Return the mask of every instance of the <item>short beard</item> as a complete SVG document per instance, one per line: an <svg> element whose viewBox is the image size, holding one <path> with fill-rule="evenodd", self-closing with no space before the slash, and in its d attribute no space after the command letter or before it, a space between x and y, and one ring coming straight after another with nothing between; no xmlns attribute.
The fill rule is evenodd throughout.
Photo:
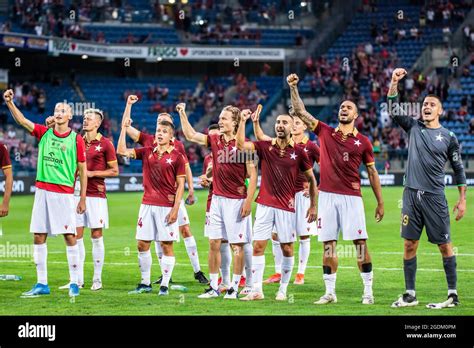
<svg viewBox="0 0 474 348"><path fill-rule="evenodd" d="M339 121L341 124L345 124L345 125L349 124L353 122L353 120L343 120L339 119Z"/></svg>

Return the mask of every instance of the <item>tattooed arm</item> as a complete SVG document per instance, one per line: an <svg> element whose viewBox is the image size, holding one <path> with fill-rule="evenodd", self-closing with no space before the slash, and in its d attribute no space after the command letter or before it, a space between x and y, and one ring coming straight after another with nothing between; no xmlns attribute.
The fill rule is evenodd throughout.
<svg viewBox="0 0 474 348"><path fill-rule="evenodd" d="M310 130L314 130L317 126L319 121L308 112L306 110L304 104L299 95L298 91L297 86L299 79L296 74L290 74L287 78L287 82L290 88L290 93L292 106L296 116L297 116L307 125Z"/></svg>

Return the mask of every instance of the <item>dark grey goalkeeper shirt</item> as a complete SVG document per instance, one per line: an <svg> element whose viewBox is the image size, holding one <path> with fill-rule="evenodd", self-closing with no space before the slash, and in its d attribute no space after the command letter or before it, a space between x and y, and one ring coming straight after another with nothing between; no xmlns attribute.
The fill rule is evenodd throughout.
<svg viewBox="0 0 474 348"><path fill-rule="evenodd" d="M409 139L408 152L408 161L405 174L404 185L410 188L438 194L444 194L445 182L445 164L449 160L455 175L456 184L459 186L466 185L466 178L459 148L459 143L454 133L443 127L435 129L426 127L422 121L419 121L409 116L404 116L392 115L390 106L389 111L390 117L406 131ZM390 98L393 104L395 98Z"/></svg>

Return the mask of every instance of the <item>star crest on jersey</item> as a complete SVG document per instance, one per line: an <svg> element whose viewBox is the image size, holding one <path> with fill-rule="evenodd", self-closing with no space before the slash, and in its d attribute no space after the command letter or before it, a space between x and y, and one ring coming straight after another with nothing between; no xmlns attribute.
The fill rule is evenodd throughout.
<svg viewBox="0 0 474 348"><path fill-rule="evenodd" d="M100 144L95 147L95 151L100 152L102 148Z"/></svg>
<svg viewBox="0 0 474 348"><path fill-rule="evenodd" d="M171 158L167 158L169 159L166 159L166 163L171 165L172 163L173 162Z"/></svg>
<svg viewBox="0 0 474 348"><path fill-rule="evenodd" d="M294 151L291 155L290 153L290 157L292 160L296 160L297 156L295 152Z"/></svg>
<svg viewBox="0 0 474 348"><path fill-rule="evenodd" d="M304 152L308 153L309 151L305 146L304 151Z"/></svg>
<svg viewBox="0 0 474 348"><path fill-rule="evenodd" d="M231 149L231 152L236 152L237 151L237 147L235 146L234 145Z"/></svg>
<svg viewBox="0 0 474 348"><path fill-rule="evenodd" d="M438 141L442 141L444 139L441 134L440 132L436 137L437 142Z"/></svg>
<svg viewBox="0 0 474 348"><path fill-rule="evenodd" d="M356 141L355 139L354 145L357 145L359 147L361 144L360 140L358 138Z"/></svg>

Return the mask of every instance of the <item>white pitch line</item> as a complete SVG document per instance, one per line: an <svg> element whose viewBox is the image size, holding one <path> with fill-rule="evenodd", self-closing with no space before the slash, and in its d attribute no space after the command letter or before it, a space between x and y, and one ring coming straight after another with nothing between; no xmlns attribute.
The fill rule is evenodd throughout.
<svg viewBox="0 0 474 348"><path fill-rule="evenodd" d="M126 262L107 262L103 265L120 266L137 266L138 262L134 263ZM32 260L12 260L0 259L0 263L4 262L5 263L32 263ZM377 270L388 271L403 271L403 268L395 268L373 267ZM444 269L434 269L418 268L417 271L436 272L444 272ZM67 262L63 261L48 261L48 264L68 264ZM338 268L343 269L355 269L358 267L352 266L338 266ZM470 272L474 273L474 269L457 269L458 272ZM188 264L176 263L175 266L191 266ZM307 266L307 268L319 269L322 266ZM85 262L85 264L93 265L93 262ZM202 267L207 266L207 264L201 264Z"/></svg>

